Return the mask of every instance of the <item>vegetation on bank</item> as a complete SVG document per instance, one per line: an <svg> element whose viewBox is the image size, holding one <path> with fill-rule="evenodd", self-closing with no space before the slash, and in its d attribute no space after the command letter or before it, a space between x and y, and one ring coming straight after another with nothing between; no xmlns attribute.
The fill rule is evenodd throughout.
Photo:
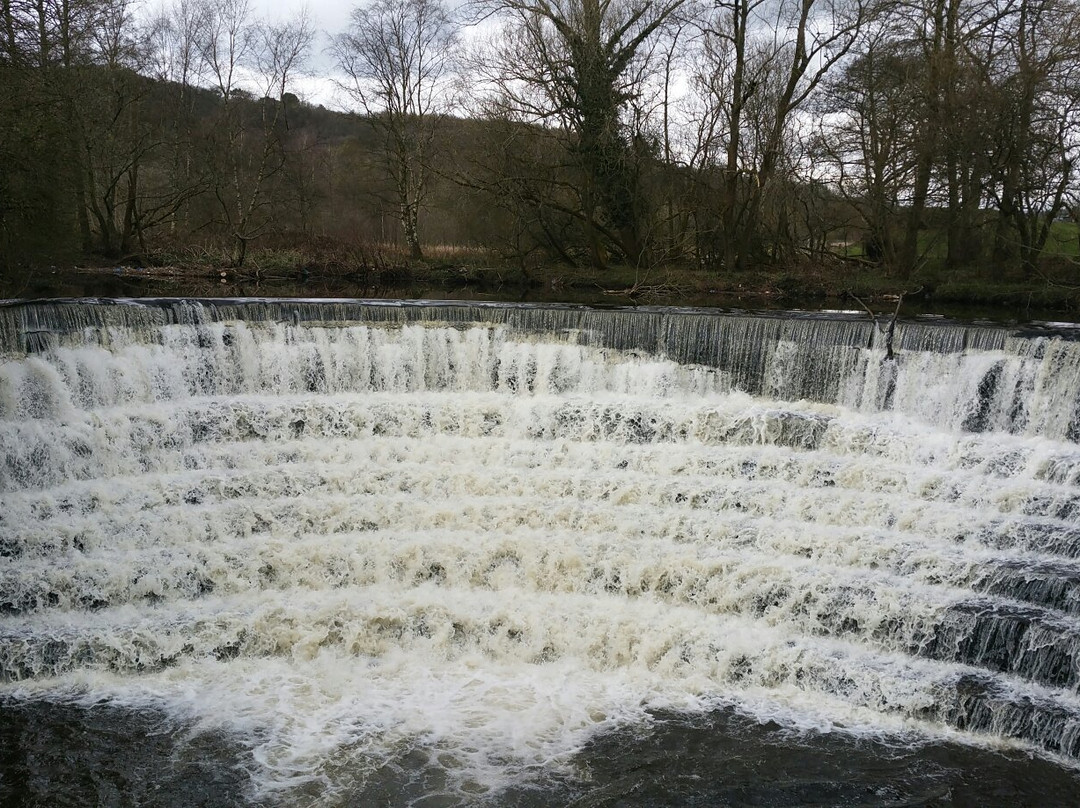
<svg viewBox="0 0 1080 808"><path fill-rule="evenodd" d="M1013 319L1076 318L1080 310L1080 287L1074 284L1071 259L1047 263L1049 269L1036 281L1020 276L1004 278L989 272L958 273L930 264L903 281L852 255L800 266L765 265L735 273L682 266L656 267L646 271L624 265L595 268L547 262L527 269L488 250L447 245L428 245L424 260L413 260L404 248L392 245L346 245L318 240L302 246L253 249L243 267L235 267L223 253L202 249L125 256L121 261L92 260L73 267L42 266L20 276L17 283L0 281L0 298L75 296L199 296L404 297L554 301L608 305L680 305L758 308L835 308L892 312L902 295L906 311Z"/></svg>

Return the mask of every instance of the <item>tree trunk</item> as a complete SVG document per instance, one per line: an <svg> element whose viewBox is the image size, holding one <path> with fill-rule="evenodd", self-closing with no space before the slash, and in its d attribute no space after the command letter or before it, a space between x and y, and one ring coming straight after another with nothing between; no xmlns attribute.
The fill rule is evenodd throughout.
<svg viewBox="0 0 1080 808"><path fill-rule="evenodd" d="M919 234L924 216L929 187L932 164L932 154L929 148L924 148L919 157L911 203L908 211L903 243L897 268L900 279L907 279L916 268L919 260Z"/></svg>
<svg viewBox="0 0 1080 808"><path fill-rule="evenodd" d="M418 210L416 205L405 202L401 206L400 216L407 246L408 246L411 260L423 260L423 253L418 234Z"/></svg>

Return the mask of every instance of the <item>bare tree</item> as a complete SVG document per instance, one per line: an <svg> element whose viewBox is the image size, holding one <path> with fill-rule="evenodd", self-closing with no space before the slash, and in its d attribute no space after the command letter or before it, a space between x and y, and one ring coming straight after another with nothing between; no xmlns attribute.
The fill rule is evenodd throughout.
<svg viewBox="0 0 1080 808"><path fill-rule="evenodd" d="M1073 0L1018 0L1002 18L1003 36L995 43L1000 49L988 67L993 81L996 125L990 128L993 135L991 181L987 182L990 199L999 210L995 252L999 259L1018 252L1020 267L1027 276L1034 274L1054 221L1068 205L1068 193L1076 173L1075 164L1080 155L1080 139L1076 130L1080 107L1080 5Z"/></svg>
<svg viewBox="0 0 1080 808"><path fill-rule="evenodd" d="M730 269L744 269L752 259L761 258L759 245L765 211L782 169L793 164L790 147L796 140L792 130L810 98L830 71L848 54L871 10L870 0L782 0L776 4L762 0L733 0L719 4L702 29L699 69L692 87L701 95L702 124L695 153L706 178L714 165L721 173L720 181L708 192L716 195L718 240L722 248L724 265Z"/></svg>
<svg viewBox="0 0 1080 808"><path fill-rule="evenodd" d="M159 226L166 225L174 237L192 226L191 201L209 187L210 178L206 161L202 159L201 134L198 130L197 98L200 92L202 65L196 46L199 34L200 12L197 0L174 0L171 5L163 6L145 22L146 70L156 83L158 127L165 155L156 168L157 183L145 193L139 213L138 232L141 240L145 232Z"/></svg>
<svg viewBox="0 0 1080 808"><path fill-rule="evenodd" d="M1031 276L1056 218L1064 210L1078 152L1077 118L1080 111L1080 5L1074 0L919 0L888 8L837 81L830 82L827 102L819 110L831 119L821 143L840 173L839 188L864 214L871 248L904 275L918 268L939 243L945 268L975 265L988 259L985 232L994 229L993 265L1001 269L1017 262Z"/></svg>
<svg viewBox="0 0 1080 808"><path fill-rule="evenodd" d="M82 89L84 103L79 105L79 130L82 135L86 204L94 222L98 249L106 255L115 256L127 251L138 229L140 171L144 162L158 145L158 140L145 118L145 109L150 86L137 72L144 67L143 50L129 0L111 0L101 5L90 33L98 69L89 73Z"/></svg>
<svg viewBox="0 0 1080 808"><path fill-rule="evenodd" d="M261 214L269 205L265 183L283 167L286 157L283 145L283 131L286 126L286 89L308 54L315 32L304 10L285 23L252 22L248 0L204 0L199 11L196 45L206 75L220 94L218 125L215 130L217 163L212 182L221 220L234 245L233 263L240 267L245 261L248 243L266 230L270 218ZM245 71L253 72L257 97L244 87Z"/></svg>
<svg viewBox="0 0 1080 808"><path fill-rule="evenodd" d="M652 48L661 29L672 21L685 0L480 0L476 7L507 19L506 33L486 65L485 77L500 113L522 123L554 127L568 136L567 153L579 177L570 181L577 188L578 202L573 208L563 205L563 212L578 217L585 225L593 264L604 265L605 244L620 252L632 265L641 266L650 263L648 236L652 223L647 201L641 191L640 170L647 143L636 137L631 101L639 98L647 78L653 73Z"/></svg>
<svg viewBox="0 0 1080 808"><path fill-rule="evenodd" d="M382 136L387 170L392 179L405 240L414 259L423 258L419 229L419 214L428 191L430 151L438 123L451 106L450 79L454 69L452 58L457 44L457 29L441 0L377 0L353 10L350 30L334 39L332 50L347 79L342 88Z"/></svg>
<svg viewBox="0 0 1080 808"><path fill-rule="evenodd" d="M918 121L919 101L913 88L925 66L890 37L887 25L876 25L866 33L853 56L840 73L829 80L815 111L818 130L814 148L817 157L831 169L831 185L862 219L852 223L863 231L863 257L895 270L899 267L902 242L900 225L914 179L919 133Z"/></svg>
<svg viewBox="0 0 1080 808"><path fill-rule="evenodd" d="M130 0L98 0L94 2L34 2L4 7L5 24L21 48L22 80L33 79L24 91L42 111L48 110L63 142L59 145L70 168L53 176L50 181L66 190L64 203L72 207L83 250L97 250L113 256L125 250L138 225L139 168L156 143L143 116L150 85L140 74L143 51Z"/></svg>

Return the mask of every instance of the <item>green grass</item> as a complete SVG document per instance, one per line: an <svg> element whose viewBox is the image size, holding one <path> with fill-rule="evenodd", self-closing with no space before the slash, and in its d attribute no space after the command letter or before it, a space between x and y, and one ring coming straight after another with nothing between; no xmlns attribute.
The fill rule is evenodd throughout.
<svg viewBox="0 0 1080 808"><path fill-rule="evenodd" d="M1069 221L1055 221L1051 227L1051 231L1044 249L1044 255L1049 258L1060 257L1075 259L1080 259L1080 224ZM947 240L943 228L930 227L920 230L918 240L918 251L927 263L943 262L947 253ZM856 241L847 245L837 253L850 258L860 258L864 256L864 245ZM989 240L992 234L987 229L984 233Z"/></svg>
<svg viewBox="0 0 1080 808"><path fill-rule="evenodd" d="M1045 249L1047 255L1078 259L1080 259L1080 224L1073 222L1055 221L1052 226Z"/></svg>

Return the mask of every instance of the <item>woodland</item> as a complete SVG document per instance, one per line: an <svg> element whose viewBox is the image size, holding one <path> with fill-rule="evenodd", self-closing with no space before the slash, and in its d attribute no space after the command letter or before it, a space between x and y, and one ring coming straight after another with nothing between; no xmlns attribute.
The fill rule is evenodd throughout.
<svg viewBox="0 0 1080 808"><path fill-rule="evenodd" d="M862 273L905 291L961 280L972 288L1000 283L1064 290L1075 300L1080 268L1080 0L466 0L370 0L354 7L346 30L323 32L306 11L277 19L261 19L246 0L169 0L158 6L123 0L2 0L0 7L0 277L15 281L42 266L80 264L188 267L307 276L391 267L499 266L526 276L556 265L562 277L623 273L635 286L674 277L737 278L766 270L792 278L824 272Z"/></svg>

